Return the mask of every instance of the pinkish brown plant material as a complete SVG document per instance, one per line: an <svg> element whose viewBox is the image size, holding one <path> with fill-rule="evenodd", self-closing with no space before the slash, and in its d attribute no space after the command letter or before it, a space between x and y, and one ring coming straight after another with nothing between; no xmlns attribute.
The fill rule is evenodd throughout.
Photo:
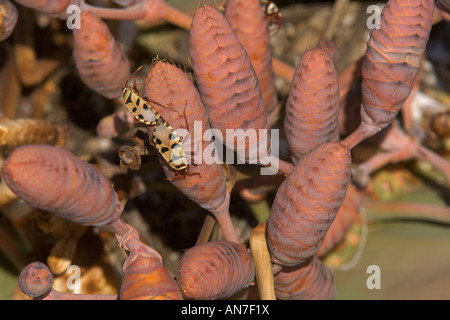
<svg viewBox="0 0 450 320"><path fill-rule="evenodd" d="M224 170L220 164L209 162L202 157L206 154L205 149L211 147L211 141L202 140L203 134L210 128L207 115L201 98L191 79L179 68L173 64L157 61L148 74L145 94L167 108L155 105L156 109L175 130L182 128L188 130L188 134L182 141L183 148L191 164L187 168L190 174L181 179L173 180L172 183L187 196L202 207L215 215L224 230L229 241L240 242L232 227L229 215L229 201L230 195L226 185ZM163 168L168 178L173 179L178 173L165 162ZM153 134L153 128L149 126L149 139ZM199 131L200 137L195 136L195 131ZM200 163L194 163L200 155ZM215 155L210 151L209 156ZM195 124L200 124L196 129Z"/></svg>
<svg viewBox="0 0 450 320"><path fill-rule="evenodd" d="M226 129L256 130L269 128L259 85L257 77L248 56L229 23L219 10L209 6L204 6L199 8L193 18L190 36L189 48L193 67L199 90L207 111L212 128L220 130L225 143L233 149L241 152L241 156L247 160L259 161L258 150L264 147L268 155L270 148L270 142L269 137L258 134L256 141L249 141L245 139L236 142L234 138L227 140Z"/></svg>
<svg viewBox="0 0 450 320"><path fill-rule="evenodd" d="M122 110L105 117L99 122L96 129L97 135L101 138L113 138L125 133L135 125L134 119L136 118L132 115L129 111Z"/></svg>
<svg viewBox="0 0 450 320"><path fill-rule="evenodd" d="M316 255L320 258L335 248L339 244L341 243L345 236L352 226L358 216L361 205L360 194L354 184L349 184L345 198L332 224L323 238L319 249Z"/></svg>
<svg viewBox="0 0 450 320"><path fill-rule="evenodd" d="M178 300L183 299L181 292L173 278L164 267L161 256L157 252L136 239L132 238L127 243L127 247L129 248L130 254L123 266L124 274L120 290L120 300Z"/></svg>
<svg viewBox="0 0 450 320"><path fill-rule="evenodd" d="M292 172L280 186L272 206L267 228L268 244L274 263L286 266L291 266L299 264L315 255L325 234L333 221L344 199L350 180L350 174L351 158L350 151L344 144L328 142L315 148L296 164Z"/></svg>
<svg viewBox="0 0 450 320"><path fill-rule="evenodd" d="M284 127L288 144L294 161L296 162L317 146L325 142L336 142L339 136L337 119L339 107L339 88L337 78L337 74L331 57L326 50L318 49L313 49L304 53L293 77L288 98L286 105L286 114L284 122Z"/></svg>
<svg viewBox="0 0 450 320"><path fill-rule="evenodd" d="M285 267L274 277L275 292L278 299L283 300L329 300L334 298L336 294L336 285L334 277L330 269L321 262L320 259L315 256L306 262L297 266Z"/></svg>
<svg viewBox="0 0 450 320"><path fill-rule="evenodd" d="M81 6L81 0L41 0L37 1L33 0L17 0L17 2L24 6L28 7L35 10L43 13L49 16L62 19L66 19L69 15L67 9L70 5L74 5Z"/></svg>
<svg viewBox="0 0 450 320"><path fill-rule="evenodd" d="M221 241L214 241L195 246L184 253L180 262L177 273L177 280L184 296L191 299L219 299L228 298L239 292L242 289L250 285L254 277L253 263L251 257L246 249L243 245L231 242Z"/></svg>
<svg viewBox="0 0 450 320"><path fill-rule="evenodd" d="M429 0L407 2L401 1L391 1L387 4L381 17L381 28L373 30L369 41L365 60L363 64L362 75L363 79L362 84L362 121L383 128L391 122L410 93L422 59L431 28L434 1Z"/></svg>
<svg viewBox="0 0 450 320"><path fill-rule="evenodd" d="M407 2L390 0L381 14L380 28L372 30L362 67L362 86L361 126L345 141L351 148L362 140L373 135L390 124L400 110L403 104L410 94L424 54L432 24L434 0L420 0Z"/></svg>
<svg viewBox="0 0 450 320"><path fill-rule="evenodd" d="M264 110L270 124L274 121L277 115L276 112L277 102L278 102L274 75L272 67L272 59L270 41L270 33L264 13L261 9L261 4L259 0L252 0L248 1L238 0L230 0L226 2L225 15L235 33L248 55L258 80L264 104Z"/></svg>
<svg viewBox="0 0 450 320"><path fill-rule="evenodd" d="M39 262L33 262L25 267L22 271L19 277L19 286L22 291L26 294L31 297L39 297L47 293L50 289L53 283L53 276L50 270L43 263Z"/></svg>
<svg viewBox="0 0 450 320"><path fill-rule="evenodd" d="M74 36L74 49L73 54L80 77L86 85L100 94L110 99L119 98L122 93L122 87L129 75L129 65L128 60L118 43L114 39L105 23L94 14L87 11L83 11L80 16L80 29L74 28L73 32Z"/></svg>
<svg viewBox="0 0 450 320"><path fill-rule="evenodd" d="M80 224L94 226L101 226L112 222L120 216L122 209L122 205L118 200L117 195L108 179L97 169L88 163L78 159L72 154L64 149L45 145L28 145L16 148L8 157L2 168L1 175L10 189L31 206L46 211L52 212L59 216Z"/></svg>

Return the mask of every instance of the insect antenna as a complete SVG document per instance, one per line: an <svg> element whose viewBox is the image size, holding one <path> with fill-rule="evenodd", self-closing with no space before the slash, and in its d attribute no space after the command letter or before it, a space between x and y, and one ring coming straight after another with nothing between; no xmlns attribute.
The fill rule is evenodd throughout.
<svg viewBox="0 0 450 320"><path fill-rule="evenodd" d="M129 81L133 76L134 78L134 76L143 66L142 64L140 67L133 72L127 80L125 84L125 86L127 86Z"/></svg>

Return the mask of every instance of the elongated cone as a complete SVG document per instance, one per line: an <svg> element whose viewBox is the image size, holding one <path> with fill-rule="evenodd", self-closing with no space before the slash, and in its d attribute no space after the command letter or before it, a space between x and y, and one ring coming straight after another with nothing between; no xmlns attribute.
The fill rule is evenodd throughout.
<svg viewBox="0 0 450 320"><path fill-rule="evenodd" d="M126 260L123 267L124 273L120 290L120 300L179 300L183 299L181 292L173 278L163 265L161 256L155 251L138 240L127 241L127 245L130 250L130 255Z"/></svg>
<svg viewBox="0 0 450 320"><path fill-rule="evenodd" d="M2 178L13 192L31 206L42 210L51 212L58 216L83 225L92 226L103 226L119 218L123 208L119 201L116 193L108 179L97 169L91 165L75 157L72 153L60 148L44 145L28 145L15 148L3 165L1 173Z"/></svg>
<svg viewBox="0 0 450 320"><path fill-rule="evenodd" d="M221 165L217 163L212 163L202 156L207 155L206 148L211 148L212 142L202 138L210 128L207 114L199 94L192 81L185 72L173 64L162 62L157 62L148 74L147 84L145 92L148 97L165 106L153 105L157 111L176 131L181 133L181 129L188 130L188 135L183 139L182 143L186 156L194 165L190 164L187 169L191 175L179 180L171 181L174 185L190 198L208 211L218 213L228 208L229 197L224 173ZM163 168L168 178L175 178L175 171L166 164Z"/></svg>
<svg viewBox="0 0 450 320"><path fill-rule="evenodd" d="M176 178L176 174L186 174L184 178L171 180L173 184L189 198L205 209L214 214L223 230L227 240L234 241L239 241L230 219L229 212L229 203L230 195L226 185L226 180L223 168L218 162L214 162L214 143L210 139L204 139L204 136L210 128L207 114L200 96L191 79L179 68L173 64L162 62L157 62L148 74L147 83L145 93L147 97L158 102L158 104L152 104L157 111L180 135L184 128L187 132L182 141L182 146L187 160L193 164L189 164L185 173L178 173L166 163L162 165L166 175L170 179ZM149 126L150 139L152 139L154 127Z"/></svg>
<svg viewBox="0 0 450 320"><path fill-rule="evenodd" d="M250 255L243 245L231 242L223 241L214 241L198 245L186 251L183 255L180 261L177 273L177 280L184 296L188 298L210 300L230 297L249 285L254 280L254 266Z"/></svg>
<svg viewBox="0 0 450 320"><path fill-rule="evenodd" d="M327 266L325 266L315 255L312 259L301 265L290 267L284 267L274 278L275 292L278 300L329 300L334 298L336 294L336 286L334 276Z"/></svg>
<svg viewBox="0 0 450 320"><path fill-rule="evenodd" d="M82 0L15 0L22 5L30 8L45 14L49 16L61 19L67 19L71 13L67 11L68 6L73 5L80 7L82 3Z"/></svg>
<svg viewBox="0 0 450 320"><path fill-rule="evenodd" d="M269 127L264 110L264 106L258 81L248 56L225 17L216 9L209 6L203 6L198 9L193 18L190 34L189 48L195 75L200 93L208 114L212 128L220 130L222 136L215 137L221 142L225 142L226 146L236 151L240 160L255 163L267 164L266 160L270 153L270 140L267 133ZM259 151L265 155L260 156ZM227 138L227 128L229 133Z"/></svg>
<svg viewBox="0 0 450 320"><path fill-rule="evenodd" d="M129 76L129 63L127 57L111 34L106 24L99 18L88 11L83 11L80 16L81 25L79 29L73 29L74 41L74 49L73 54L81 80L89 87L93 90L107 98L112 99L121 97L122 93L122 88Z"/></svg>
<svg viewBox="0 0 450 320"><path fill-rule="evenodd" d="M276 117L277 95L275 81L272 65L272 60L270 42L270 34L264 13L261 9L261 2L258 0L230 0L226 2L225 15L235 33L248 55L254 68L259 83L264 104L264 109L270 125Z"/></svg>
<svg viewBox="0 0 450 320"><path fill-rule="evenodd" d="M362 68L362 105L361 112L362 122L372 126L383 128L390 124L395 117L410 93L416 77L425 50L432 24L434 0L413 0L409 1L397 0L389 0L381 15L380 28L372 30Z"/></svg>
<svg viewBox="0 0 450 320"><path fill-rule="evenodd" d="M11 2L7 0L0 1L0 41L7 39L12 33L18 20L18 12L15 6Z"/></svg>
<svg viewBox="0 0 450 320"><path fill-rule="evenodd" d="M341 143L326 142L314 149L298 162L291 173L280 186L274 200L267 226L268 247L272 255L272 261L283 266L291 266L299 264L315 255L325 234L330 226L344 199L350 180L351 156L349 148Z"/></svg>
<svg viewBox="0 0 450 320"><path fill-rule="evenodd" d="M356 188L353 184L350 184L343 202L333 222L322 240L320 247L316 254L319 258L323 256L334 248L344 239L346 234L351 228L359 213L360 207L360 196Z"/></svg>
<svg viewBox="0 0 450 320"><path fill-rule="evenodd" d="M326 50L318 49L313 49L305 52L296 68L291 85L288 99L286 105L286 114L284 122L284 126L286 137L293 160L296 162L311 150L323 143L328 141L337 142L339 135L338 126L339 96L339 88L337 74L331 57Z"/></svg>

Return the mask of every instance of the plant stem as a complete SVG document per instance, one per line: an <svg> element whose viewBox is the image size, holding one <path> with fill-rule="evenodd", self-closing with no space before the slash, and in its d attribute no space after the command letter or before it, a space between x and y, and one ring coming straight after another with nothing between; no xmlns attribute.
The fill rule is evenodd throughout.
<svg viewBox="0 0 450 320"><path fill-rule="evenodd" d="M84 9L96 15L100 18L104 19L123 20L138 20L142 19L146 16L146 12L139 8L122 9L118 8L106 8L96 7L85 3Z"/></svg>
<svg viewBox="0 0 450 320"><path fill-rule="evenodd" d="M164 2L166 5L164 6L164 10L162 15L162 19L172 24L187 30L189 30L191 26L192 21L192 17L178 10Z"/></svg>
<svg viewBox="0 0 450 320"><path fill-rule="evenodd" d="M361 122L357 129L348 136L341 142L346 145L347 145L349 149L352 149L364 140L376 134L382 130L379 127L375 126L369 125L363 122Z"/></svg>
<svg viewBox="0 0 450 320"><path fill-rule="evenodd" d="M255 227L252 232L250 239L250 245L252 257L255 265L256 282L257 284L260 297L261 300L276 300L275 292L274 287L274 283L270 253L267 247L265 232L266 223L262 223Z"/></svg>
<svg viewBox="0 0 450 320"><path fill-rule="evenodd" d="M335 0L334 3L331 13L328 19L328 23L325 23L326 27L322 35L321 39L325 39L332 40L334 36L338 29L338 27L345 15L350 1L348 0Z"/></svg>
<svg viewBox="0 0 450 320"><path fill-rule="evenodd" d="M196 242L196 246L197 245L208 242L215 225L216 222L214 218L209 214L205 215L205 219L201 230Z"/></svg>
<svg viewBox="0 0 450 320"><path fill-rule="evenodd" d="M228 211L224 211L226 212L219 213L215 213L214 215L216 219L222 230L226 240L232 242L241 243L234 227L229 213Z"/></svg>
<svg viewBox="0 0 450 320"><path fill-rule="evenodd" d="M288 162L281 159L279 159L279 171L286 175L286 176L290 174L290 173L294 167L294 165L293 164Z"/></svg>
<svg viewBox="0 0 450 320"><path fill-rule="evenodd" d="M369 201L364 203L364 206L368 219L380 220L381 219L399 219L418 220L422 220L446 224L450 224L450 208L448 207L441 206L423 203L405 202L375 202Z"/></svg>
<svg viewBox="0 0 450 320"><path fill-rule="evenodd" d="M450 187L450 162L438 154L415 142L417 146L414 150L414 154L417 158L430 163L438 169L442 173L445 175L447 182L447 186Z"/></svg>

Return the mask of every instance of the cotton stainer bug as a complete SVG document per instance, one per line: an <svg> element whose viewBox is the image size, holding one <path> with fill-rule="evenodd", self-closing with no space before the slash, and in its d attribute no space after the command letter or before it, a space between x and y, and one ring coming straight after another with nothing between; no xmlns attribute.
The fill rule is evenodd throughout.
<svg viewBox="0 0 450 320"><path fill-rule="evenodd" d="M137 121L148 125L155 126L161 122L161 118L160 114L156 111L152 105L153 104L157 105L161 107L167 108L159 103L147 97L141 95L137 87L136 78L133 79L133 86L128 85L129 80L144 66L141 66L129 77L122 89L122 98L125 105L132 113L135 117Z"/></svg>
<svg viewBox="0 0 450 320"><path fill-rule="evenodd" d="M199 174L197 173L192 174L188 172L188 162L186 158L182 144L182 139L170 125L168 122L163 119L159 113L155 110L151 104L154 104L164 108L169 108L147 97L141 95L137 88L136 78L133 79L133 86L127 84L133 76L143 67L141 66L130 76L123 87L122 98L125 105L132 113L139 122L155 127L153 132L152 139L154 145L164 161L176 172L176 177L167 179L172 181L183 179L187 176Z"/></svg>
<svg viewBox="0 0 450 320"><path fill-rule="evenodd" d="M154 129L152 136L152 140L156 148L163 159L171 168L175 170L175 177L167 179L171 181L184 179L186 176L199 175L201 173L191 173L187 170L189 164L185 155L182 143L182 139L172 127L160 116L160 122ZM186 125L187 127L187 120Z"/></svg>

